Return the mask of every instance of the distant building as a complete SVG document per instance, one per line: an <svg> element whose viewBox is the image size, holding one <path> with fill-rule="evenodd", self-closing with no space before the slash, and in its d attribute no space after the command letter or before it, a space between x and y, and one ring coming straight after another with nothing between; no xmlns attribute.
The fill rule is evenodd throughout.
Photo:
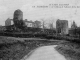
<svg viewBox="0 0 80 60"><path fill-rule="evenodd" d="M56 31L57 29L56 33L59 33L63 35L64 34L68 34L68 21L66 20L59 20L59 18L56 22Z"/></svg>
<svg viewBox="0 0 80 60"><path fill-rule="evenodd" d="M33 21L29 21L26 19L25 18L24 22L27 27L34 27L34 22Z"/></svg>
<svg viewBox="0 0 80 60"><path fill-rule="evenodd" d="M9 26L13 24L13 19L8 18L5 22L5 26Z"/></svg>
<svg viewBox="0 0 80 60"><path fill-rule="evenodd" d="M69 30L69 34L72 35L77 35L79 33L77 33L79 30L76 23L75 22L74 20L73 22L70 29Z"/></svg>
<svg viewBox="0 0 80 60"><path fill-rule="evenodd" d="M15 10L13 17L13 21L15 26L18 27L20 27L24 25L23 18L23 13L20 9L16 9L18 10Z"/></svg>
<svg viewBox="0 0 80 60"><path fill-rule="evenodd" d="M77 27L76 23L73 21L73 24L71 25L71 29L76 29Z"/></svg>
<svg viewBox="0 0 80 60"><path fill-rule="evenodd" d="M25 18L24 22L27 27L39 28L41 27L41 22L40 21L36 21L32 22L34 21L29 21L26 19Z"/></svg>
<svg viewBox="0 0 80 60"><path fill-rule="evenodd" d="M41 26L41 22L36 20L34 23L35 23L34 27L36 28L40 28Z"/></svg>

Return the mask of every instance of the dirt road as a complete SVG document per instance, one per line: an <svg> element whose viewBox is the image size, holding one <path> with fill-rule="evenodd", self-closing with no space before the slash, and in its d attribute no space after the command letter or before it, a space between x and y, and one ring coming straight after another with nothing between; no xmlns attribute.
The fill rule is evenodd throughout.
<svg viewBox="0 0 80 60"><path fill-rule="evenodd" d="M57 51L56 51L55 47L58 45L52 45L50 46L45 46L38 48L33 52L29 58L26 57L28 56L25 56L23 60L66 60L66 58Z"/></svg>

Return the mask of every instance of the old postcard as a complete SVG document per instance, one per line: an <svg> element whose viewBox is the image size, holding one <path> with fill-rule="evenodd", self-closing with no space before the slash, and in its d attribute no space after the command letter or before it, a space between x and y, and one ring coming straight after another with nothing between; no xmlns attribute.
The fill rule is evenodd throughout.
<svg viewBox="0 0 80 60"><path fill-rule="evenodd" d="M0 60L80 60L80 1L78 0L0 0Z"/></svg>

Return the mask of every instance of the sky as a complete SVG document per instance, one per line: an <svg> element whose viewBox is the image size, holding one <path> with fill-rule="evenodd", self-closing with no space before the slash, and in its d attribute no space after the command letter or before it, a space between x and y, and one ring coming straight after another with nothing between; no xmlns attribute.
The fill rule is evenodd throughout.
<svg viewBox="0 0 80 60"><path fill-rule="evenodd" d="M9 18L13 19L13 14L15 10L20 9L23 11L23 18L25 19L32 20L33 21L38 20L42 21L43 19L46 23L50 22L53 22L55 27L55 23L57 19L66 20L68 20L69 24L69 27L71 25L74 20L79 27L80 25L80 1L78 0L0 0L0 25L5 25L5 20ZM61 6L65 6L65 4L69 4L66 6L70 6L70 8L64 8L66 7L60 8L61 7L55 8L57 7L51 8L53 7L43 8L44 7L40 8L36 6L50 6L50 3L52 7L53 5L56 6L55 4L59 4L57 5L60 6L62 5L58 5L61 4L63 5ZM79 8L72 8L72 6L79 6ZM34 6L36 7L33 7Z"/></svg>

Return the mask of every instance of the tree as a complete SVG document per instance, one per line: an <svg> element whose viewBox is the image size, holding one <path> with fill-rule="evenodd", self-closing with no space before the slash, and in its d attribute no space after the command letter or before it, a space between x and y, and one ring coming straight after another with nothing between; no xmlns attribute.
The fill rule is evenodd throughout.
<svg viewBox="0 0 80 60"><path fill-rule="evenodd" d="M49 23L50 30L51 29L53 29L53 23Z"/></svg>
<svg viewBox="0 0 80 60"><path fill-rule="evenodd" d="M72 29L76 29L77 27L76 23L75 22L74 20L73 23L71 26Z"/></svg>

